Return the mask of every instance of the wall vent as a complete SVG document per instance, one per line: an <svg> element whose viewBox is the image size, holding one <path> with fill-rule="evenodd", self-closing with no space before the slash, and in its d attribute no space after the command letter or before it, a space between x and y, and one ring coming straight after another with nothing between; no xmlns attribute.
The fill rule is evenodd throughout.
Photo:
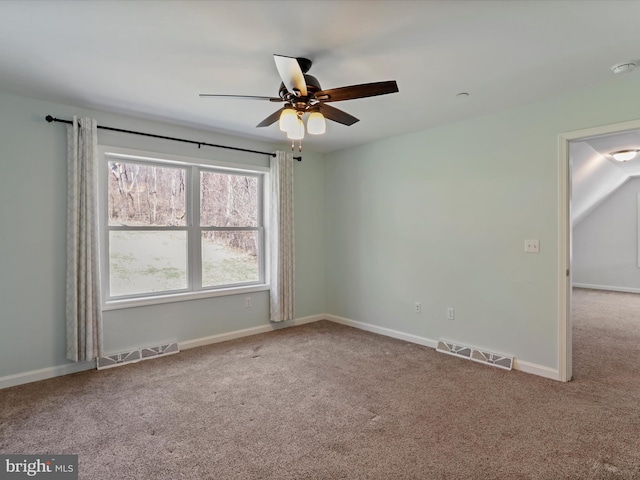
<svg viewBox="0 0 640 480"><path fill-rule="evenodd" d="M439 352L464 358L477 362L508 370L512 370L513 366L513 357L493 353L484 351L468 346L461 345L446 341L439 340L436 349Z"/></svg>
<svg viewBox="0 0 640 480"><path fill-rule="evenodd" d="M148 347L144 347L135 350L113 354L106 355L97 359L97 369L100 370L137 362L148 359L171 354L179 353L179 347L176 341L171 343L157 346Z"/></svg>

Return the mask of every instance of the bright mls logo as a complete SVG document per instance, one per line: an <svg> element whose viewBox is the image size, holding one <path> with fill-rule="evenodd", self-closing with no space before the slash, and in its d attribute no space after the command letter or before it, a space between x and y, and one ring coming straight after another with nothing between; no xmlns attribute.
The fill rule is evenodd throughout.
<svg viewBox="0 0 640 480"><path fill-rule="evenodd" d="M54 455L50 456L40 455L0 455L0 480L4 480L40 478L48 480L78 480L78 455Z"/></svg>

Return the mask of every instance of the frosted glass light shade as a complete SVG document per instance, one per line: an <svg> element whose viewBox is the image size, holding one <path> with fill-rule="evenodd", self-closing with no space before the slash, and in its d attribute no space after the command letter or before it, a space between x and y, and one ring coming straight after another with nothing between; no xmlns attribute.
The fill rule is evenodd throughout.
<svg viewBox="0 0 640 480"><path fill-rule="evenodd" d="M623 162L628 161L636 157L638 153L638 150L623 150L621 151L613 152L611 155L615 160Z"/></svg>
<svg viewBox="0 0 640 480"><path fill-rule="evenodd" d="M324 116L319 112L312 112L309 117L307 123L307 130L309 134L317 135L326 133L326 122Z"/></svg>
<svg viewBox="0 0 640 480"><path fill-rule="evenodd" d="M285 108L282 112L279 119L279 126L280 130L284 132L288 132L295 127L297 122L298 118L294 109L292 108Z"/></svg>
<svg viewBox="0 0 640 480"><path fill-rule="evenodd" d="M300 140L304 138L305 130L304 124L301 119L297 118L297 123L292 129L287 132L287 138L294 140Z"/></svg>

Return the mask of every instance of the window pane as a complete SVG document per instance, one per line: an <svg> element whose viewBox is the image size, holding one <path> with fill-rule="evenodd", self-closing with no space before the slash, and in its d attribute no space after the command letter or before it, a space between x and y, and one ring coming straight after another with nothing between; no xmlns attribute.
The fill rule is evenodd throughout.
<svg viewBox="0 0 640 480"><path fill-rule="evenodd" d="M258 226L258 177L254 176L234 175L230 174L202 171L200 179L200 225L205 226L232 227L253 227Z"/></svg>
<svg viewBox="0 0 640 480"><path fill-rule="evenodd" d="M109 225L117 225L140 226L146 225L169 226L186 226L186 198L185 193L186 169L111 161L108 164L108 219Z"/></svg>
<svg viewBox="0 0 640 480"><path fill-rule="evenodd" d="M259 235L257 231L248 231L218 232L208 231L202 233L202 286L206 287L254 282L259 282L259 273L258 250Z"/></svg>
<svg viewBox="0 0 640 480"><path fill-rule="evenodd" d="M111 297L173 290L187 289L187 231L110 231L109 236L109 257L110 293Z"/></svg>

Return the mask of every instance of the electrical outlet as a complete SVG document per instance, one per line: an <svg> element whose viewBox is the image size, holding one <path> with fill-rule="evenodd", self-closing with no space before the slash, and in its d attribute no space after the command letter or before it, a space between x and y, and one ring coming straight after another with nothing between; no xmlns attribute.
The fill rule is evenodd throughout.
<svg viewBox="0 0 640 480"><path fill-rule="evenodd" d="M453 307L448 307L447 310L447 319L452 320L454 320L455 316L455 312Z"/></svg>
<svg viewBox="0 0 640 480"><path fill-rule="evenodd" d="M415 302L414 307L414 312L417 313L421 313L421 303L419 302Z"/></svg>
<svg viewBox="0 0 640 480"><path fill-rule="evenodd" d="M539 253L540 249L539 240L535 239L528 239L530 240L525 240L525 252L528 253Z"/></svg>
<svg viewBox="0 0 640 480"><path fill-rule="evenodd" d="M245 300L245 307L248 308L252 306L252 302L251 297L246 297Z"/></svg>

